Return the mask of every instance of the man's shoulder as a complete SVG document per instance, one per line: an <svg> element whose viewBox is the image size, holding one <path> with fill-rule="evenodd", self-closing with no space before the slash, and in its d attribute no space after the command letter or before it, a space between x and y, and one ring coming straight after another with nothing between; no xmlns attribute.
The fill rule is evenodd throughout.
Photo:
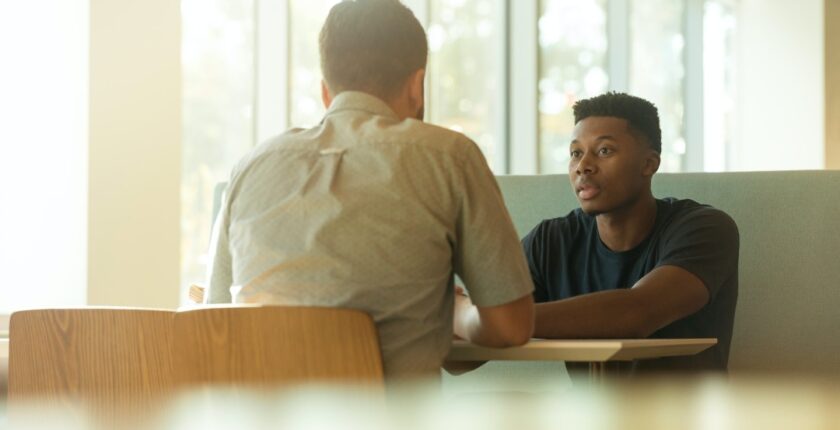
<svg viewBox="0 0 840 430"><path fill-rule="evenodd" d="M663 237L675 240L685 237L707 237L723 243L737 244L739 240L739 232L737 224L729 214L722 210L708 204L699 203L690 199L682 199L668 198L659 200L659 204L666 208L667 214L664 220L659 223Z"/></svg>
<svg viewBox="0 0 840 430"><path fill-rule="evenodd" d="M259 166L269 167L271 172L283 171L277 166L293 163L298 159L294 154L304 155L320 149L330 149L343 148L351 151L355 148L366 148L390 154L401 153L400 159L413 165L423 164L424 159L442 168L462 167L466 163L486 163L478 146L465 135L439 126L412 119L397 121L387 117L372 115L367 119L362 119L361 124L342 121L332 121L328 118L320 124L311 128L294 128L263 142L244 155L234 167L231 180L263 170Z"/></svg>
<svg viewBox="0 0 840 430"><path fill-rule="evenodd" d="M670 197L659 200L660 207L665 207L668 213L671 223L706 223L730 225L737 228L736 224L733 218L723 210L708 204L700 203L691 199L679 199Z"/></svg>
<svg viewBox="0 0 840 430"><path fill-rule="evenodd" d="M309 140L306 136L313 129L293 128L281 134L272 137L264 141L251 149L242 156L232 167L229 186L231 186L244 175L248 174L253 171L255 167L260 165L267 159L274 157L280 160L285 159L282 155L284 152L297 150L307 150L307 146L305 143ZM268 171L278 171L273 168Z"/></svg>
<svg viewBox="0 0 840 430"><path fill-rule="evenodd" d="M468 157L477 155L481 153L476 143L465 135L457 131L441 126L414 119L407 119L390 127L385 131L391 139L395 138L400 142L411 145L419 149L450 154L457 157Z"/></svg>

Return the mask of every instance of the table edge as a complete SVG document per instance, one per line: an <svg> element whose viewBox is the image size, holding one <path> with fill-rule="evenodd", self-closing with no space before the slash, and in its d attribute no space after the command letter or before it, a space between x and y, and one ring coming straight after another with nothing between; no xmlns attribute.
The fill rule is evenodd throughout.
<svg viewBox="0 0 840 430"><path fill-rule="evenodd" d="M578 361L587 362L626 361L679 355L684 356L694 355L718 344L717 338L691 338L689 339L574 339L566 340L544 339L534 339L525 345L507 348L492 348L475 345L465 341L454 341L445 361L451 362L480 361L500 360L505 361Z"/></svg>

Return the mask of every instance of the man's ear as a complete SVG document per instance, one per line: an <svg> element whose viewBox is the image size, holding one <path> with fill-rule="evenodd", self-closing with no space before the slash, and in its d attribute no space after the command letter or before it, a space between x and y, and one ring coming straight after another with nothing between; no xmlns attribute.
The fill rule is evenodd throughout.
<svg viewBox="0 0 840 430"><path fill-rule="evenodd" d="M412 104L416 111L420 112L424 109L425 99L425 88L424 84L425 76L425 69L419 69L409 77L408 84L409 96Z"/></svg>
<svg viewBox="0 0 840 430"><path fill-rule="evenodd" d="M326 82L322 78L321 83L321 96L323 104L326 109L329 109L332 101L332 97Z"/></svg>
<svg viewBox="0 0 840 430"><path fill-rule="evenodd" d="M643 175L647 177L653 176L658 170L660 166L661 161L660 154L655 151L651 150L648 156L646 157L644 166L643 167Z"/></svg>

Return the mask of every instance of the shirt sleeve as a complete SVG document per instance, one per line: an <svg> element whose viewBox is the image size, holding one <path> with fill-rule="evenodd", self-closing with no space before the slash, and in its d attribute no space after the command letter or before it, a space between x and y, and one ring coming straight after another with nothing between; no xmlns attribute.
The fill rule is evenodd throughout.
<svg viewBox="0 0 840 430"><path fill-rule="evenodd" d="M736 223L725 213L717 209L706 207L692 212L678 220L668 228L660 260L656 266L672 265L685 269L696 276L704 283L710 294L710 300L714 299L721 288L731 276L737 276L739 249L739 235Z"/></svg>
<svg viewBox="0 0 840 430"><path fill-rule="evenodd" d="M535 227L530 233L523 238L522 245L531 276L534 286L534 292L533 294L535 302L540 303L549 301L549 297L544 276L544 265L543 256L546 254L544 248L546 244L544 240L544 232L546 223L544 222Z"/></svg>
<svg viewBox="0 0 840 430"><path fill-rule="evenodd" d="M459 176L461 180L458 194L460 201L456 227L456 241L454 245L454 270L463 281L473 303L481 307L496 306L511 302L529 294L533 291L531 276L516 232L495 179L479 149L470 141L465 144L466 152Z"/></svg>
<svg viewBox="0 0 840 430"><path fill-rule="evenodd" d="M205 292L204 303L231 303L232 299L230 293L230 288L232 284L232 259L229 247L228 233L229 223L229 209L230 205L225 200L215 222L211 238L209 253L209 261L207 279L207 291Z"/></svg>

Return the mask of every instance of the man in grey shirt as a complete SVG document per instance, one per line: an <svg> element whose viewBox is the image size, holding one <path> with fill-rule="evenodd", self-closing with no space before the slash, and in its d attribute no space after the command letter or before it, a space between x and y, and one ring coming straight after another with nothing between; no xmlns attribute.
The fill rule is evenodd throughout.
<svg viewBox="0 0 840 430"><path fill-rule="evenodd" d="M386 372L389 379L437 375L455 334L477 344L501 347L527 342L533 331L532 281L519 242L492 173L476 145L462 134L422 123L427 42L424 31L410 10L396 0L358 0L341 2L332 8L320 35L323 101L328 110L321 124L311 129L293 129L259 146L234 168L225 201L214 229L207 301L211 303L254 303L351 308L368 312L377 324ZM452 282L455 273L463 280L472 302L457 293Z"/></svg>

